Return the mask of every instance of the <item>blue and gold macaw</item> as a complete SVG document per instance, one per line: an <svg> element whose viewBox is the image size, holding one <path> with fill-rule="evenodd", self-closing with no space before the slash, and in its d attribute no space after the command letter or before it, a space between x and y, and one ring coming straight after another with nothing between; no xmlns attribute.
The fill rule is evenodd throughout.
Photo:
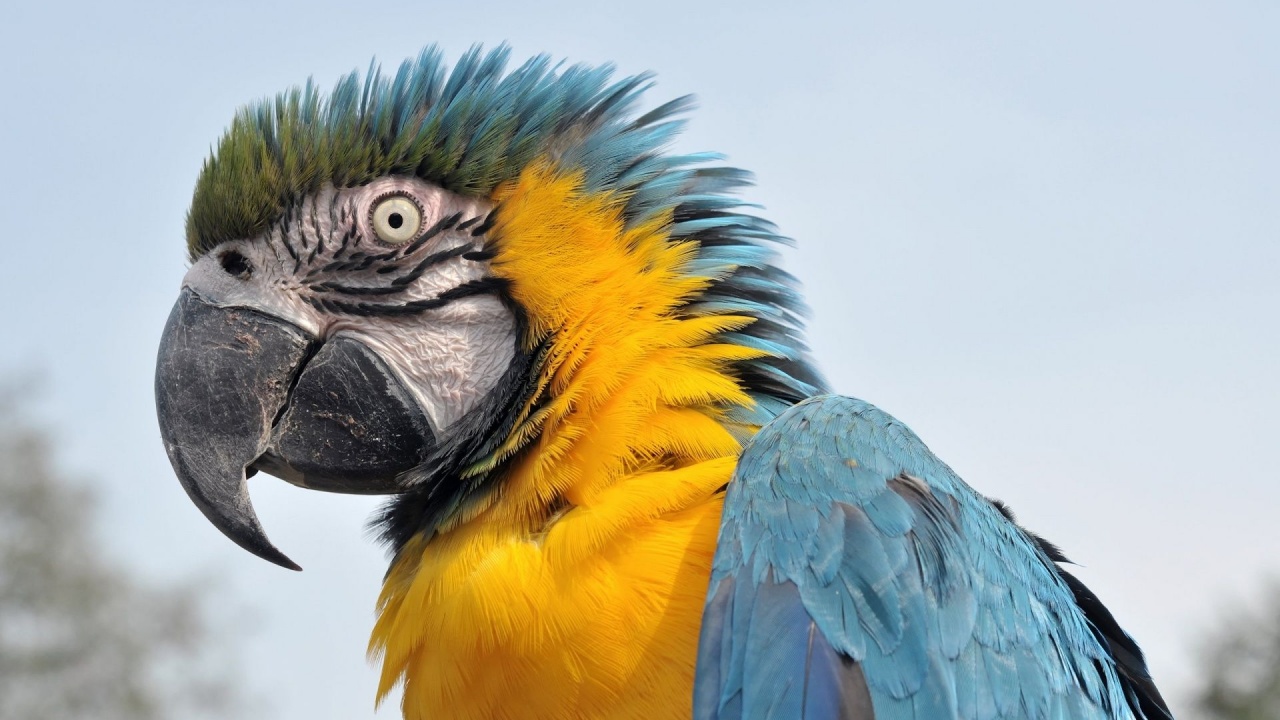
<svg viewBox="0 0 1280 720"><path fill-rule="evenodd" d="M186 226L191 265L163 335L155 383L162 436L179 480L207 518L240 546L279 565L298 567L268 541L251 507L245 480L259 470L310 489L394 495L376 522L393 553L370 646L383 665L379 698L401 683L406 718L916 718L1168 718L1139 650L1092 593L1061 567L1064 557L962 481L901 423L866 402L828 394L801 341L803 307L793 278L778 268L775 248L783 239L734 195L749 179L709 154L678 155L666 150L691 102L685 97L635 115L648 76L611 81L611 68L559 67L540 56L507 73L508 50L466 53L450 73L432 48L394 73L346 76L326 97L309 84L240 111L199 175Z"/></svg>

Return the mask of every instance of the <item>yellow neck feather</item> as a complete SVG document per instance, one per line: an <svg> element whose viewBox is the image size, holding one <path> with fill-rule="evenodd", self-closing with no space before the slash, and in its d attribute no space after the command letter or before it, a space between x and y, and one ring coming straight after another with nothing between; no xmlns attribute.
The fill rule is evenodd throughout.
<svg viewBox="0 0 1280 720"><path fill-rule="evenodd" d="M505 451L524 450L503 469L498 492L431 539L418 536L402 549L384 587L370 652L384 658L380 698L398 681L404 681L406 717L660 717L687 714L698 625L719 519L720 495L741 450L741 433L730 432L723 420L724 409L752 403L732 374L732 365L761 353L713 339L752 320L734 316L682 316L678 311L712 282L687 272L698 245L670 240L669 215L627 228L621 210L625 197L584 193L578 176L559 174L548 164L536 164L494 194L501 207L494 235L500 239L493 270L511 281L511 294L528 315L528 345L549 347L538 378L539 388Z"/></svg>

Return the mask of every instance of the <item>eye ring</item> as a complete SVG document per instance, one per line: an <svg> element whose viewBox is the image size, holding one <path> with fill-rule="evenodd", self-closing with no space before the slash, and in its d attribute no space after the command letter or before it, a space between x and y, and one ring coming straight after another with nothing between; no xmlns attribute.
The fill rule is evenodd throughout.
<svg viewBox="0 0 1280 720"><path fill-rule="evenodd" d="M378 198L374 203L370 211L370 224L378 239L390 245L401 245L411 240L419 234L422 226L422 211L419 205L409 196L397 193Z"/></svg>

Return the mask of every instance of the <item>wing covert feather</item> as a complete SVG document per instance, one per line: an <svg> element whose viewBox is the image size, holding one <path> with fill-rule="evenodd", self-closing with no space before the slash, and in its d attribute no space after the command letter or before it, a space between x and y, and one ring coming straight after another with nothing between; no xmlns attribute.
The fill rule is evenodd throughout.
<svg viewBox="0 0 1280 720"><path fill-rule="evenodd" d="M797 404L761 430L746 449L728 489L699 648L693 715L698 719L827 718L911 720L1037 718L1068 720L1135 717L1112 659L1050 557L997 507L967 486L906 427L870 404L847 397L821 396Z"/></svg>

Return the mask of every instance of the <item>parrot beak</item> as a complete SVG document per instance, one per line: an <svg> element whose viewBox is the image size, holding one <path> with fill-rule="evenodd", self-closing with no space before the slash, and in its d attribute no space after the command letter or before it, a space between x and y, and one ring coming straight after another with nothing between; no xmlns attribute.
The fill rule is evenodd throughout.
<svg viewBox="0 0 1280 720"><path fill-rule="evenodd" d="M288 569L301 569L269 541L253 509L247 489L247 478L259 469L303 487L346 493L377 494L403 492L400 475L424 462L436 441L422 409L382 360L362 342L340 335L325 342L294 324L250 307L214 305L188 286L181 293L164 329L158 355L155 392L161 436L175 473L193 502L220 531L251 553Z"/></svg>
<svg viewBox="0 0 1280 720"><path fill-rule="evenodd" d="M297 326L246 308L221 308L208 304L188 288L183 290L164 328L158 357L155 393L161 434L170 462L191 500L218 529L243 548L264 559L292 570L302 569L269 542L249 499L246 480L248 467L267 447L274 419L287 400L290 386L316 341Z"/></svg>

